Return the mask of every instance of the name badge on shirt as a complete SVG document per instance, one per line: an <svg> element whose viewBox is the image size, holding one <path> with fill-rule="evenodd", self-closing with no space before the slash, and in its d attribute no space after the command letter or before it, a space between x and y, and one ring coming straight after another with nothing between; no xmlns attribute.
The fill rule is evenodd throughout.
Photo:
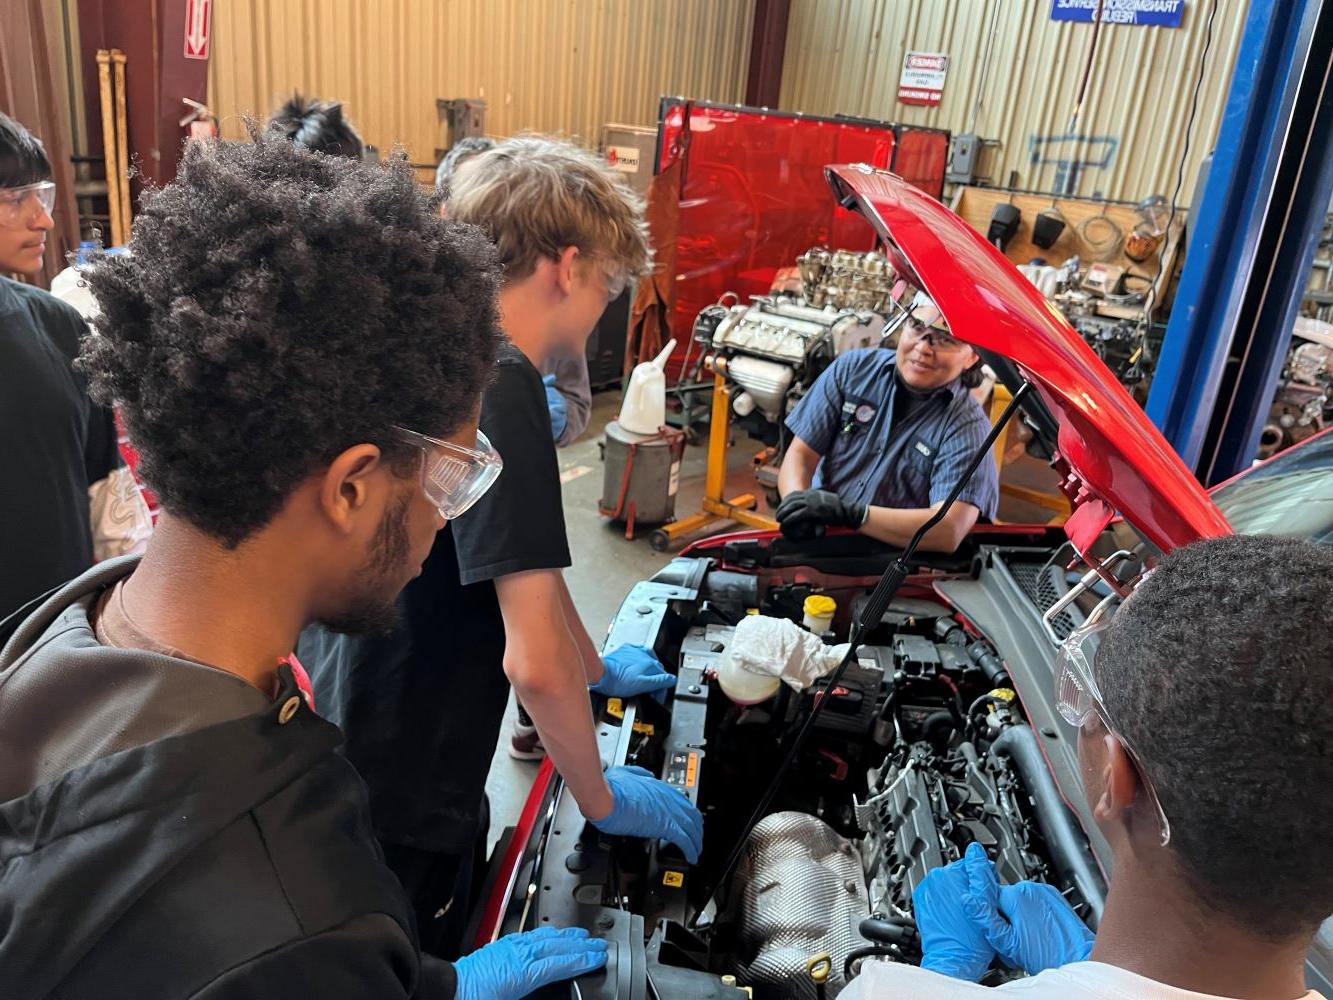
<svg viewBox="0 0 1333 1000"><path fill-rule="evenodd" d="M930 458L933 454L931 449L922 440L917 440L914 445L915 450L925 457Z"/></svg>

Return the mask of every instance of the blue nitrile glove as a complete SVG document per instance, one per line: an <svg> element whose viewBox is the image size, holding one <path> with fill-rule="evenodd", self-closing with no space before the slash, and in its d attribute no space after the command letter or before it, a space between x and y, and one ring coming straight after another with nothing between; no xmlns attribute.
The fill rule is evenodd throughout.
<svg viewBox="0 0 1333 1000"><path fill-rule="evenodd" d="M973 921L982 928L989 943L1008 966L1035 975L1047 969L1086 960L1091 952L1096 937L1077 915L1058 889L1048 884L1026 881L1011 885L1000 886L993 864L980 846L971 844L964 859L969 885L965 905Z"/></svg>
<svg viewBox="0 0 1333 1000"><path fill-rule="evenodd" d="M650 650L640 645L625 645L617 648L602 658L604 673L598 682L590 686L591 690L612 697L629 697L650 692L661 703L665 697L665 690L675 687L676 678L665 670L662 664Z"/></svg>
<svg viewBox="0 0 1333 1000"><path fill-rule="evenodd" d="M680 791L659 780L644 768L633 766L618 766L605 771L605 777L613 796L613 809L604 819L591 821L596 828L607 834L663 839L673 844L681 850L690 864L696 864L702 849L703 821L700 812Z"/></svg>
<svg viewBox="0 0 1333 1000"><path fill-rule="evenodd" d="M542 381L545 387L546 399L552 425L553 439L558 440L564 432L568 421L567 403L563 395L555 387L556 377L553 373L543 377Z"/></svg>
<svg viewBox="0 0 1333 1000"><path fill-rule="evenodd" d="M605 940L591 937L586 929L543 927L537 930L505 936L454 962L457 978L456 1000L518 1000L543 986L597 970L606 965L608 946Z"/></svg>
<svg viewBox="0 0 1333 1000"><path fill-rule="evenodd" d="M978 982L992 964L997 952L987 940L983 929L970 915L964 906L964 897L968 894L969 882L963 859L929 872L913 893L914 915L923 953L921 967L955 978L972 982Z"/></svg>

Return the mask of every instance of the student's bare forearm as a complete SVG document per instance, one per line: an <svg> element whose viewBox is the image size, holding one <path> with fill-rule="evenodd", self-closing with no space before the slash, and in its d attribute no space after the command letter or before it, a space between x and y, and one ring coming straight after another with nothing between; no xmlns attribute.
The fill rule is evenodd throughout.
<svg viewBox="0 0 1333 1000"><path fill-rule="evenodd" d="M586 817L595 820L603 818L610 813L613 805L610 791L603 776L600 756L594 733L594 722L581 665L576 663L577 673L574 685L546 683L533 685L515 681L516 693L537 728L547 752ZM566 654L571 660L574 652L571 642Z"/></svg>
<svg viewBox="0 0 1333 1000"><path fill-rule="evenodd" d="M594 684L601 680L605 668L597 647L584 626L574 604L562 573L560 579L560 596L567 627L577 646L583 664L586 680L589 685Z"/></svg>
<svg viewBox="0 0 1333 1000"><path fill-rule="evenodd" d="M577 644L566 623L558 582L559 572L550 570L501 578L495 582L507 633L504 668L528 714L532 717L547 752L587 818L600 819L610 813L614 801L604 778L597 745L584 665Z"/></svg>

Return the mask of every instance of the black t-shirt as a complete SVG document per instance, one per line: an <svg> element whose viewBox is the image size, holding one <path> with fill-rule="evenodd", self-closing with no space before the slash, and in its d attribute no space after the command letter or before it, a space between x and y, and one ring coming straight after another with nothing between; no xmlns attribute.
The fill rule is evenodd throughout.
<svg viewBox="0 0 1333 1000"><path fill-rule="evenodd" d="M0 277L0 621L29 601L86 571L93 561L88 488L120 465L112 413L88 399L84 378L72 367L87 326L76 310L42 290Z"/></svg>
<svg viewBox="0 0 1333 1000"><path fill-rule="evenodd" d="M919 390L907 384L895 366L896 390L894 394L894 406L891 426L896 429L904 426L919 412L926 407L935 396L939 393L939 389L929 390Z"/></svg>
<svg viewBox="0 0 1333 1000"><path fill-rule="evenodd" d="M504 470L489 492L472 509L440 532L420 576L408 584L399 601L403 623L384 639L335 636L317 627L304 632L298 653L313 679L317 711L344 729L347 754L368 785L376 831L382 841L442 852L470 850L489 766L498 739L509 687L503 671L504 628L493 580L527 570L569 567L558 467L541 376L523 354L507 343L500 352L493 381L483 395L480 426L504 460Z"/></svg>

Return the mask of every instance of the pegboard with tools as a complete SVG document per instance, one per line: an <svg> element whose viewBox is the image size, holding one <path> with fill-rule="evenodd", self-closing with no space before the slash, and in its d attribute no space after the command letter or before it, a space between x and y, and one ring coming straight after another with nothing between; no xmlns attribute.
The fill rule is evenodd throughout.
<svg viewBox="0 0 1333 1000"><path fill-rule="evenodd" d="M1145 394L1180 261L1185 212L1178 209L1173 220L1163 198L1151 198L1138 204L1053 196L1049 194L964 186L957 189L950 208L1001 250L1066 317L1124 383L1141 397Z"/></svg>
<svg viewBox="0 0 1333 1000"><path fill-rule="evenodd" d="M1113 273L1120 268L1122 287L1128 285L1130 291L1145 291L1161 266L1161 284L1158 291L1159 311L1178 262L1186 212L1179 207L1167 233L1165 205L1160 209L1159 236L1152 236L1153 224L1145 224L1145 213L1132 203L1061 197L1046 194L1011 192L999 189L964 186L956 190L950 208L984 236L988 234L997 206L1012 206L1017 212L1016 227L1001 249L1017 265L1026 265L1038 257L1057 268L1076 255L1084 267L1101 262Z"/></svg>

